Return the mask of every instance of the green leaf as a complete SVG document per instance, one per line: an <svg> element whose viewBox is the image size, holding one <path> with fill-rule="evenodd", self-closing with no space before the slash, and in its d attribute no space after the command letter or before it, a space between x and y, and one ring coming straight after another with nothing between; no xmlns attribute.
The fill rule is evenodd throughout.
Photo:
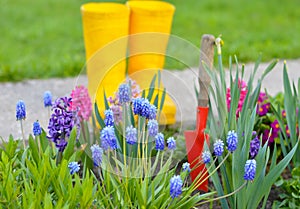
<svg viewBox="0 0 300 209"><path fill-rule="evenodd" d="M52 202L51 194L49 193L45 193L44 200L44 209L53 209Z"/></svg>
<svg viewBox="0 0 300 209"><path fill-rule="evenodd" d="M94 109L97 121L99 124L101 128L105 127L105 125L104 121L101 116L99 112L98 106L97 103L94 103Z"/></svg>
<svg viewBox="0 0 300 209"><path fill-rule="evenodd" d="M104 100L105 106L105 110L108 110L109 109L109 105L106 95L105 90L104 93Z"/></svg>
<svg viewBox="0 0 300 209"><path fill-rule="evenodd" d="M47 137L46 133L44 129L42 129L42 132L39 138L43 152L45 152L45 151L49 145L50 142L48 138Z"/></svg>
<svg viewBox="0 0 300 209"><path fill-rule="evenodd" d="M291 160L297 150L298 142L289 153L271 170L269 172L265 177L262 183L262 184L257 185L256 191L261 191L258 193L256 193L256 195L250 198L248 205L252 207L257 207L264 194L266 194L271 187L276 181L281 174L282 172L287 166Z"/></svg>
<svg viewBox="0 0 300 209"><path fill-rule="evenodd" d="M155 88L155 83L157 75L155 74L153 78L152 79L151 84L150 82L149 92L147 98L150 102L151 101Z"/></svg>
<svg viewBox="0 0 300 209"><path fill-rule="evenodd" d="M38 163L39 165L39 160L40 160L38 148L36 141L34 140L31 134L30 133L29 140L29 147L31 151L31 152L33 158L37 165Z"/></svg>
<svg viewBox="0 0 300 209"><path fill-rule="evenodd" d="M68 140L68 143L63 153L63 157L65 160L69 160L72 155L74 154L74 150L76 141L77 133L76 127L74 127L71 132L70 136Z"/></svg>
<svg viewBox="0 0 300 209"><path fill-rule="evenodd" d="M165 101L166 92L166 88L165 87L162 93L162 96L160 102L159 110L162 111L163 106Z"/></svg>

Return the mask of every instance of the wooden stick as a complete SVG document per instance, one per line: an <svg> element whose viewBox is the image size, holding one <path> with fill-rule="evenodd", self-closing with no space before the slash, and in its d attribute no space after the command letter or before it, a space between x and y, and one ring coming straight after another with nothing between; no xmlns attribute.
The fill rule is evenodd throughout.
<svg viewBox="0 0 300 209"><path fill-rule="evenodd" d="M198 106L204 107L208 106L208 99L209 101L208 94L208 89L210 85L211 80L204 67L204 62L211 70L213 66L214 53L215 37L212 35L208 34L204 34L202 37L201 41L200 56L199 77L199 85L200 89L198 97Z"/></svg>

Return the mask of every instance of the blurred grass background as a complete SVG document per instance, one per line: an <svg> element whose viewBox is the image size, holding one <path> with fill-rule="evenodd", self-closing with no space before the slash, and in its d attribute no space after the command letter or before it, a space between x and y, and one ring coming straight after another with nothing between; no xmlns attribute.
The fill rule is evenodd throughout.
<svg viewBox="0 0 300 209"><path fill-rule="evenodd" d="M30 78L41 78L75 76L80 72L84 65L85 59L80 8L83 3L90 2L86 0L49 0L45 1L27 0L0 0L0 81L17 81ZM282 1L276 0L254 0L250 1L242 0L165 0L174 4L176 8L173 24L172 33L186 40L199 47L201 36L206 33L212 34L216 36L222 34L222 38L225 42L223 49L223 55L225 63L230 55L237 55L240 62L248 62L255 61L261 52L263 61L269 61L274 58L291 59L300 57L300 24L299 0L293 0ZM181 69L186 67L179 62L167 58L166 69ZM194 59L184 47L172 46L169 49L180 52L188 58ZM124 0L111 2L125 2Z"/></svg>

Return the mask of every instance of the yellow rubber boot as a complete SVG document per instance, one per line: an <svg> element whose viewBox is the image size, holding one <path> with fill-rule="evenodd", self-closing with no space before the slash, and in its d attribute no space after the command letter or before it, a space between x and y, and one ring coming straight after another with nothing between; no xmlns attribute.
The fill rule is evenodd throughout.
<svg viewBox="0 0 300 209"><path fill-rule="evenodd" d="M163 69L165 58L165 54L170 34L173 16L175 9L173 5L165 2L157 1L128 1L127 4L130 8L129 43L128 73L131 78L137 81L141 88L144 89L148 88L153 77L158 71ZM175 117L176 115L176 105L167 93L165 100L160 119L160 124L174 124L176 121ZM163 89L163 85L161 83L159 91Z"/></svg>
<svg viewBox="0 0 300 209"><path fill-rule="evenodd" d="M119 85L125 80L126 68L126 54L128 41L129 19L130 12L128 7L124 4L112 3L88 3L82 5L81 9L83 24L83 30L87 64L88 88L92 101L97 102L99 111L100 111L102 115L105 108L104 101L104 89L107 97L112 96L117 90Z"/></svg>

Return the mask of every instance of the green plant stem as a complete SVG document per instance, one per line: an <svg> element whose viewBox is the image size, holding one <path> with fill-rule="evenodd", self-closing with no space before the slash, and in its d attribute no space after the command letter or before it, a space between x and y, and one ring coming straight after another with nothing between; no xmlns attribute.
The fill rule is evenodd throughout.
<svg viewBox="0 0 300 209"><path fill-rule="evenodd" d="M216 157L214 160L209 167L209 169L208 167L204 173L201 172L201 177L199 174L199 179L196 178L196 181L200 181L202 178L208 171L212 166L213 165L214 165L217 159ZM201 165L201 164L198 163L197 165L193 167L194 168L190 170L192 171L197 168L197 167ZM199 158L201 157L199 155L199 157L195 159L192 163L193 163ZM203 171L205 169L204 167Z"/></svg>
<svg viewBox="0 0 300 209"><path fill-rule="evenodd" d="M126 159L126 109L127 111L126 106L126 104L123 104L122 109L123 107L122 115L123 113L123 118L125 121L125 123L123 125L123 157L124 159L123 158L124 162L124 171L127 171L126 166L127 168Z"/></svg>
<svg viewBox="0 0 300 209"><path fill-rule="evenodd" d="M116 166L117 174L118 175L122 174L121 173L118 165L117 158L117 154L116 150L113 150L115 162L116 165L114 166ZM124 167L124 169L125 169L125 168Z"/></svg>
<svg viewBox="0 0 300 209"><path fill-rule="evenodd" d="M87 135L86 134L84 121L82 120L80 123L81 128L83 137L85 142L89 141L87 139ZM89 143L88 143L89 145L91 144Z"/></svg>
<svg viewBox="0 0 300 209"><path fill-rule="evenodd" d="M40 135L36 136L36 140L38 143L38 147L40 157L41 155L41 149L40 136L38 136Z"/></svg>
<svg viewBox="0 0 300 209"><path fill-rule="evenodd" d="M205 201L201 202L198 204L197 205L197 206L207 203L218 200L225 198L226 198L233 195L234 194L238 192L247 185L248 181L245 181L241 186L234 191L230 193L223 196L222 196L215 198Z"/></svg>
<svg viewBox="0 0 300 209"><path fill-rule="evenodd" d="M51 110L49 106L47 107L48 115L48 121L50 119L51 115ZM46 122L47 122L47 121L46 120Z"/></svg>
<svg viewBox="0 0 300 209"><path fill-rule="evenodd" d="M219 164L210 174L211 175L209 175L201 181L202 178L201 177L205 175L209 170L209 169L211 166L205 171L197 181L194 186L195 188L198 184L200 185L206 181L210 176L214 174L225 161L229 156L231 154L228 152L226 156L224 158ZM218 158L216 157L217 158L213 161L216 162L214 161Z"/></svg>
<svg viewBox="0 0 300 209"><path fill-rule="evenodd" d="M140 148L141 136L140 132L141 120L141 116L138 116L138 131L137 129L138 133L137 148L137 154L138 160L141 156L140 155Z"/></svg>
<svg viewBox="0 0 300 209"><path fill-rule="evenodd" d="M25 137L24 130L23 126L22 119L20 121L21 129L23 141L24 150L26 148Z"/></svg>
<svg viewBox="0 0 300 209"><path fill-rule="evenodd" d="M62 152L58 151L57 153L56 164L57 165L61 162L62 158Z"/></svg>

